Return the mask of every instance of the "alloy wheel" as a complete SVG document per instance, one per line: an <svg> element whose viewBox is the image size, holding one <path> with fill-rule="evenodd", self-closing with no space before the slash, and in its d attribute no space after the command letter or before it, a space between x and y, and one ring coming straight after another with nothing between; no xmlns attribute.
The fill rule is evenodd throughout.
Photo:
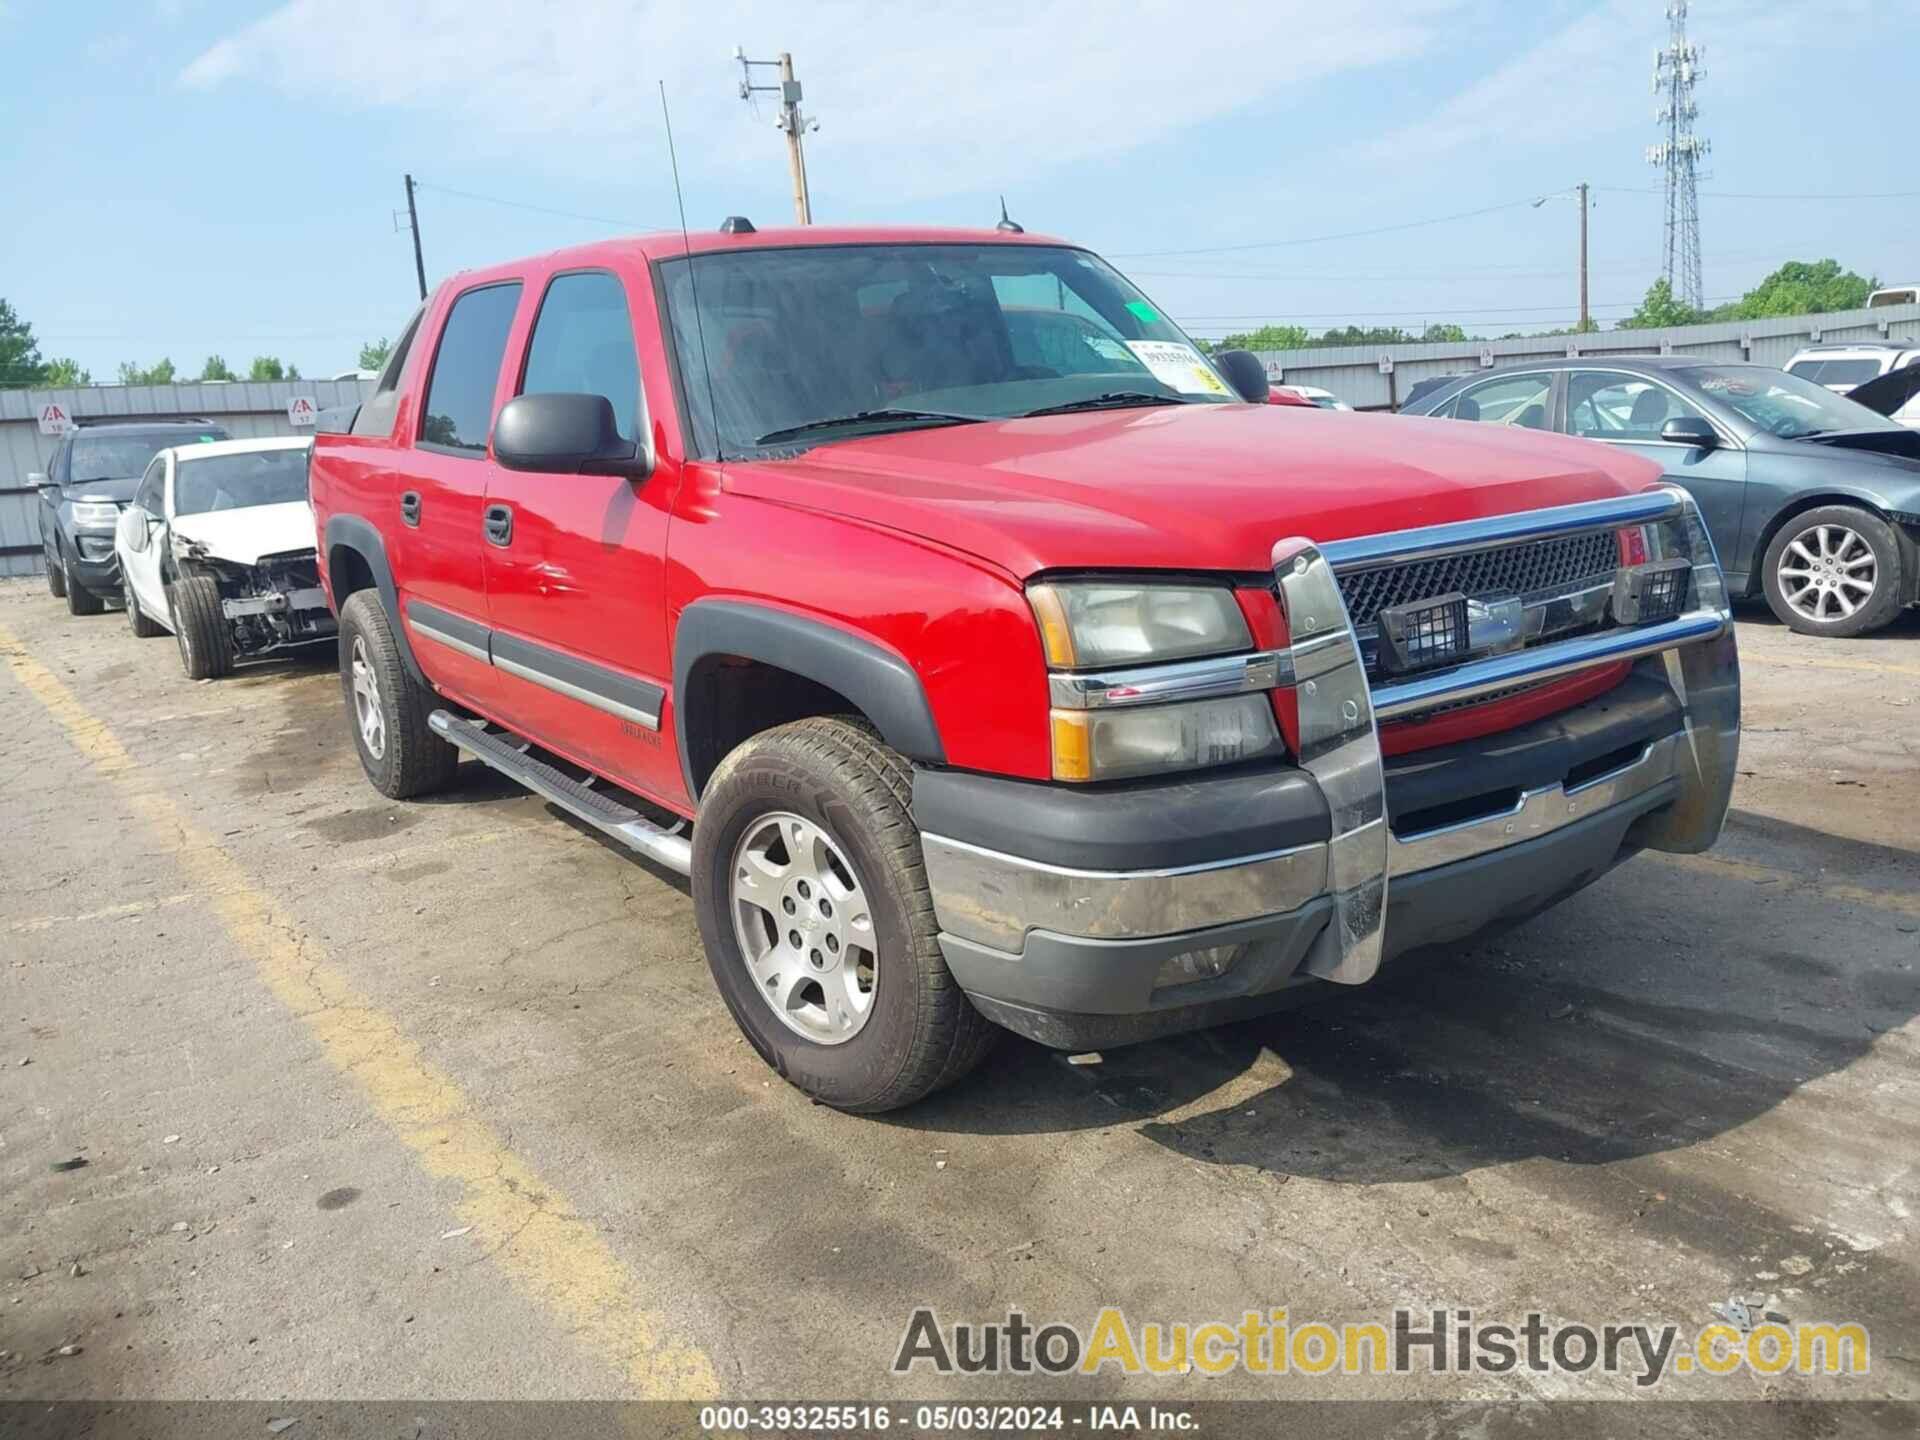
<svg viewBox="0 0 1920 1440"><path fill-rule="evenodd" d="M1829 523L1812 526L1794 537L1781 553L1777 571L1780 592L1789 608L1812 621L1827 623L1848 619L1871 600L1878 582L1878 563L1872 545L1848 526Z"/></svg>
<svg viewBox="0 0 1920 1440"><path fill-rule="evenodd" d="M842 1044L861 1032L873 1010L878 959L872 911L859 877L829 834L814 822L786 811L758 815L737 844L729 874L730 897L737 939L758 993L781 1022L805 1038L823 1045Z"/></svg>
<svg viewBox="0 0 1920 1440"><path fill-rule="evenodd" d="M378 761L384 757L385 741L385 724L376 675L369 659L364 639L357 634L353 640L350 661L350 676L355 716L361 740L371 758Z"/></svg>

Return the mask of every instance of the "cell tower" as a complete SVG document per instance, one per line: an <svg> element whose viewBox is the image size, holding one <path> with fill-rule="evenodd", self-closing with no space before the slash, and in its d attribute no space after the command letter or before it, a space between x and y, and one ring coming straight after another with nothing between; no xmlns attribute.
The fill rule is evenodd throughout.
<svg viewBox="0 0 1920 1440"><path fill-rule="evenodd" d="M1669 43L1657 52L1651 87L1660 100L1654 116L1666 134L1662 142L1646 148L1647 162L1664 168L1666 211L1663 265L1665 275L1676 298L1694 309L1705 308L1700 240L1697 184L1699 163L1710 152L1710 142L1692 133L1697 113L1693 87L1705 76L1701 64L1705 47L1688 42L1686 32L1687 0L1670 0L1666 7L1670 31Z"/></svg>

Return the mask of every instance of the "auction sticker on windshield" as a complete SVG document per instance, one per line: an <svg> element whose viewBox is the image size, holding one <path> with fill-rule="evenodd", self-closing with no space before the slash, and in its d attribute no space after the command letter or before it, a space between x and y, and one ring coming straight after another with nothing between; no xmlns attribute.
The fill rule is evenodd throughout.
<svg viewBox="0 0 1920 1440"><path fill-rule="evenodd" d="M1128 348L1149 370L1156 379L1181 393L1230 396L1231 392L1191 346L1183 343L1163 341L1128 341Z"/></svg>

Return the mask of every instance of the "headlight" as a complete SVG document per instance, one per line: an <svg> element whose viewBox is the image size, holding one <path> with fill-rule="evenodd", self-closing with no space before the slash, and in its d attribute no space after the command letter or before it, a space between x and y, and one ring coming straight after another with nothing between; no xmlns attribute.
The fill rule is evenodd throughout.
<svg viewBox="0 0 1920 1440"><path fill-rule="evenodd" d="M1055 780L1080 782L1113 780L1241 762L1280 752L1282 746L1267 693L1188 703L1090 711L1058 709L1052 711L1052 772Z"/></svg>
<svg viewBox="0 0 1920 1440"><path fill-rule="evenodd" d="M1234 594L1229 588L1105 582L1066 582L1033 586L1027 592L1039 625L1048 664L1060 668L1142 664L1250 649L1252 641Z"/></svg>
<svg viewBox="0 0 1920 1440"><path fill-rule="evenodd" d="M112 502L76 501L72 506L75 523L79 525L102 526L113 526L117 521L120 511L118 505Z"/></svg>

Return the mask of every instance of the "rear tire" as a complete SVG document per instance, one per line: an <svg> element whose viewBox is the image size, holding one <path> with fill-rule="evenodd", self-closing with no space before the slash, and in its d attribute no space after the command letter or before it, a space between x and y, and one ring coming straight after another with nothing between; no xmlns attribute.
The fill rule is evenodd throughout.
<svg viewBox="0 0 1920 1440"><path fill-rule="evenodd" d="M917 830L910 815L912 767L863 724L847 718L812 718L757 734L725 757L703 793L694 835L691 879L699 927L715 983L739 1027L767 1063L797 1088L828 1105L853 1113L875 1113L906 1106L968 1074L988 1052L998 1033L959 989L941 954ZM759 839L785 830L801 837L814 858L780 843L759 849ZM822 896L843 901L837 913L818 903Z"/></svg>
<svg viewBox="0 0 1920 1440"><path fill-rule="evenodd" d="M1868 634L1885 626L1901 611L1904 588L1901 547L1891 527L1875 513L1852 505L1817 506L1793 517L1782 526L1769 545L1762 566L1766 599L1777 618L1797 632L1820 637L1847 638Z"/></svg>
<svg viewBox="0 0 1920 1440"><path fill-rule="evenodd" d="M142 639L153 638L163 633L163 627L147 617L141 608L130 581L126 579L123 572L123 599L131 630L134 636Z"/></svg>
<svg viewBox="0 0 1920 1440"><path fill-rule="evenodd" d="M438 704L433 692L414 677L402 658L390 621L375 590L367 589L353 593L340 610L339 638L341 683L356 749L369 780L380 793L391 799L406 799L445 787L457 772L460 751L432 731L427 719Z"/></svg>
<svg viewBox="0 0 1920 1440"><path fill-rule="evenodd" d="M232 665L231 640L215 582L206 576L189 575L178 579L168 587L168 598L183 667L188 678L195 680L218 678L230 672Z"/></svg>
<svg viewBox="0 0 1920 1440"><path fill-rule="evenodd" d="M56 598L64 598L66 594L66 583L63 562L57 549L47 556L47 582L50 595Z"/></svg>

